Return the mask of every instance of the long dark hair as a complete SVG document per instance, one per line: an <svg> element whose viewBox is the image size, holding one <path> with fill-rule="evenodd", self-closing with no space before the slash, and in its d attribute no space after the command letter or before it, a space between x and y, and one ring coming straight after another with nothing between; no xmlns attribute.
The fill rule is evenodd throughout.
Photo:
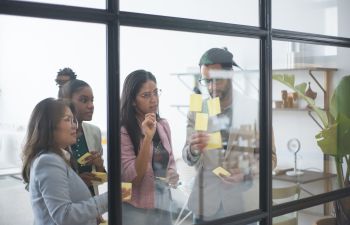
<svg viewBox="0 0 350 225"><path fill-rule="evenodd" d="M140 145L140 141L143 137L142 132L137 120L136 115L136 110L134 104L136 97L140 90L143 84L150 80L157 83L155 76L150 72L143 70L136 70L128 75L124 82L122 94L121 99L121 109L120 114L121 118L121 126L124 126L130 136L134 149L135 155L137 155L139 150ZM157 120L160 120L159 115L157 112Z"/></svg>
<svg viewBox="0 0 350 225"><path fill-rule="evenodd" d="M63 158L63 153L58 147L54 139L54 132L57 126L64 114L66 107L70 108L74 116L74 112L75 114L74 106L70 103L61 99L59 100L52 98L48 98L39 102L35 107L32 112L29 122L25 141L22 153L23 166L22 169L22 176L25 182L29 184L30 176L30 171L32 163L37 156L42 153L49 152L53 152L59 155Z"/></svg>

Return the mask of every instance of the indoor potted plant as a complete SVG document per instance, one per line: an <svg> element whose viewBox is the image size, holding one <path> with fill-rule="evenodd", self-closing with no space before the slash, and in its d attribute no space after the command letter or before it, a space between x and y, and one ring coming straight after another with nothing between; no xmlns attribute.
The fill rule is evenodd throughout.
<svg viewBox="0 0 350 225"><path fill-rule="evenodd" d="M337 173L337 179L339 188L349 187L350 167L350 101L348 96L350 96L350 75L344 76L336 88L331 98L329 110L325 110L317 106L316 105L314 100L305 95L307 84L305 83L295 84L295 80L294 75L282 74L284 75L277 74L273 75L273 79L278 81L289 87L289 88L298 93L298 96L305 100L311 109L317 116L322 125L322 128L316 136L317 143L323 153L334 157ZM335 210L337 218L337 225L350 225L350 197L347 197L335 202Z"/></svg>

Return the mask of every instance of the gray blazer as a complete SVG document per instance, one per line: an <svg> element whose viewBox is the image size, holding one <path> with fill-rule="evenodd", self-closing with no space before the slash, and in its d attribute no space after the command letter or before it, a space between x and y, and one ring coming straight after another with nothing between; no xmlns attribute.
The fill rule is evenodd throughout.
<svg viewBox="0 0 350 225"><path fill-rule="evenodd" d="M37 225L96 225L96 218L106 212L108 208L108 202L107 192L99 196L92 197L89 190L85 184L70 166L68 166L62 157L54 153L45 153L37 157L34 161L30 173L29 189L31 202L34 215L34 224Z"/></svg>
<svg viewBox="0 0 350 225"><path fill-rule="evenodd" d="M96 126L88 123L83 122L82 125L83 130L88 148L89 151L98 151L103 154L103 150L101 142L101 133L100 129ZM99 194L98 189L98 185L94 184L93 183L94 192L97 196ZM95 166L92 166L92 171L95 172L96 170Z"/></svg>

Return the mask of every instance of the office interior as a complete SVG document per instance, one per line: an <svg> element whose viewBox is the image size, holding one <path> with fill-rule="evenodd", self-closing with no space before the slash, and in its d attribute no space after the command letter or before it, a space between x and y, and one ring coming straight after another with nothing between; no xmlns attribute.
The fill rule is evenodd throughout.
<svg viewBox="0 0 350 225"><path fill-rule="evenodd" d="M220 221L213 221L208 224L249 224L253 222L260 224L278 224L279 219L287 215L295 218L295 224L303 225L316 224L321 219L335 216L334 201L348 195L348 188L339 187L334 157L324 154L317 143L316 135L322 130L322 122L304 99L293 95L294 91L273 77L278 76L293 75L296 84L305 83L308 91L314 95L315 105L324 110L329 110L332 94L344 76L350 76L350 29L348 25L350 2L345 0L299 0L295 1L279 0L223 0L219 2L204 0L182 0L164 3L158 0L143 2L134 0L80 1L52 1L46 0L24 1L1 1L0 7L0 224L33 224L33 218L28 194L21 179L21 149L30 113L36 103L47 97L57 97L58 88L54 81L59 68L71 67L80 79L88 82L93 89L95 110L91 123L101 127L105 167L110 168L108 163L118 162L120 158L108 159L109 151L118 151L120 146L110 148L109 122L119 118L110 113L119 111L108 106L119 107L119 96L112 96L116 89L120 95L126 75L137 69L145 69L156 75L158 87L162 90L159 109L160 116L168 120L171 130L172 144L181 184L179 188L172 189L174 224L192 224L192 216L186 205L196 171L182 160L182 151L186 136L186 116L189 110L190 96L198 85L200 74L198 63L202 53L213 47L226 48L233 53L233 58L240 68L234 68L233 86L237 92L237 105L238 121L235 128L248 134L239 143L245 147L255 147L261 143L259 163L255 166L258 173L251 188L243 193L246 204L242 213ZM297 184L297 193L281 201L272 198L273 188L290 187ZM267 141L276 147L277 167L261 170L270 158L266 153ZM103 217L117 219L121 212L109 213ZM108 191L106 183L100 186L100 192ZM120 182L120 177L109 177L116 183ZM274 133L263 133L269 126ZM278 204L284 204L284 211L279 211ZM115 205L122 203L115 201Z"/></svg>

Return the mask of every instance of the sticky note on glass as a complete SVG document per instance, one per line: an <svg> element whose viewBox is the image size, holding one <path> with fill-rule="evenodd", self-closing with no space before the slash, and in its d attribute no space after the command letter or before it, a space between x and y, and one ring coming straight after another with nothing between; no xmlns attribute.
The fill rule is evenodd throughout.
<svg viewBox="0 0 350 225"><path fill-rule="evenodd" d="M208 110L209 114L209 116L214 116L221 113L221 110L219 97L214 97L216 98L213 98L207 101Z"/></svg>
<svg viewBox="0 0 350 225"><path fill-rule="evenodd" d="M211 149L218 149L222 148L222 140L221 133L219 132L214 132L216 133L211 133L209 134L209 138L208 145L207 143L206 149L210 150Z"/></svg>
<svg viewBox="0 0 350 225"><path fill-rule="evenodd" d="M198 94L191 94L190 99L190 111L195 112L201 112L202 110L202 95Z"/></svg>
<svg viewBox="0 0 350 225"><path fill-rule="evenodd" d="M204 113L196 113L195 124L195 130L200 131L206 131L208 127L208 114Z"/></svg>
<svg viewBox="0 0 350 225"><path fill-rule="evenodd" d="M84 165L86 162L86 158L92 155L91 154L91 153L88 152L86 153L77 160L78 163L82 165Z"/></svg>
<svg viewBox="0 0 350 225"><path fill-rule="evenodd" d="M132 192L132 183L126 182L122 182L122 189L126 189L124 190L130 193L129 194L125 196L123 196L122 200L125 201L131 200Z"/></svg>
<svg viewBox="0 0 350 225"><path fill-rule="evenodd" d="M214 174L220 177L224 176L226 177L231 175L228 171L221 167L218 167L212 171Z"/></svg>
<svg viewBox="0 0 350 225"><path fill-rule="evenodd" d="M98 183L103 183L108 181L107 173L103 172L92 172L92 174L93 174L98 178L102 180Z"/></svg>

